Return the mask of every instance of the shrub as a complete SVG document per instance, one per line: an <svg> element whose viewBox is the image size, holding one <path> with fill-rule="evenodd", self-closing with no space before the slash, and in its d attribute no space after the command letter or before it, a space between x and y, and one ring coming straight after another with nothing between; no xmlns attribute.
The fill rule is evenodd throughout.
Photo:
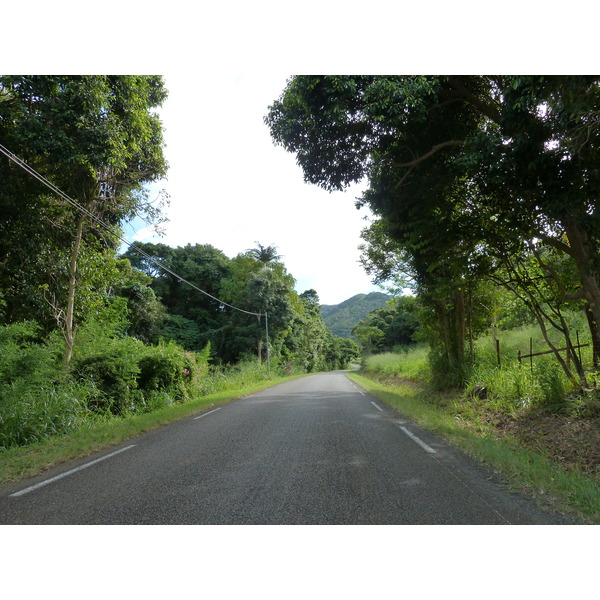
<svg viewBox="0 0 600 600"><path fill-rule="evenodd" d="M147 349L147 354L139 362L138 384L140 389L146 392L162 391L171 395L175 402L184 402L200 392L204 378L208 370L208 359L211 347L207 345L202 353L192 353L184 350L172 342L166 344L162 343L157 347Z"/></svg>
<svg viewBox="0 0 600 600"><path fill-rule="evenodd" d="M74 376L77 381L91 385L98 392L88 397L89 406L96 412L109 412L113 414L122 414L126 412L135 412L138 405L143 405L143 398L137 391L138 386L137 381L140 370L138 364L143 352L143 345L130 338L113 340L104 340L96 352L82 357L78 357L73 360L72 371Z"/></svg>
<svg viewBox="0 0 600 600"><path fill-rule="evenodd" d="M185 402L200 392L208 367L209 345L200 353L187 352L173 342L161 343L157 346L146 346L140 341L129 338L97 340L95 344L82 349L73 362L73 374L78 381L87 382L95 388L97 394L87 397L93 411L120 415L153 410L155 406L164 406L168 404L165 394L169 397L169 402Z"/></svg>
<svg viewBox="0 0 600 600"><path fill-rule="evenodd" d="M0 382L7 384L22 378L28 378L42 383L46 381L57 377L60 363L61 350L57 344L58 338L52 337L48 340L41 339L41 327L33 321L28 321L0 327Z"/></svg>
<svg viewBox="0 0 600 600"><path fill-rule="evenodd" d="M0 447L23 445L42 440L52 435L64 433L100 416L124 415L155 410L168 406L174 402L183 402L199 394L208 370L209 346L200 353L187 352L173 343L150 346L132 338L107 336L103 327L96 324L86 325L81 328L71 365L70 372L62 368L62 357L64 342L58 333L41 340L39 326L33 322L23 322L0 327Z"/></svg>

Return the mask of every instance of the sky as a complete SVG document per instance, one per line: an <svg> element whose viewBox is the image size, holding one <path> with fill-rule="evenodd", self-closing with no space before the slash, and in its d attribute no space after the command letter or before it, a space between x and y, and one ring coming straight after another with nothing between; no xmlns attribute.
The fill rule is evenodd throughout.
<svg viewBox="0 0 600 600"><path fill-rule="evenodd" d="M134 228L125 231L129 241L160 242L172 246L191 244L210 244L232 257L260 243L264 246L275 245L283 263L296 280L296 291L300 293L311 288L316 290L322 304L337 304L356 294L383 290L374 284L359 263L360 233L372 215L367 208L356 209L354 200L363 192L360 184L344 192L330 193L303 180L303 173L294 156L272 142L268 127L262 122L269 105L281 95L289 75L256 73L240 75L225 73L207 78L192 78L187 74L165 73L164 78L169 97L159 111L164 126L165 152L169 167L167 179L158 183L152 194L163 188L170 195L170 204L164 211L169 220L164 226L165 235L160 238L140 221L133 222Z"/></svg>

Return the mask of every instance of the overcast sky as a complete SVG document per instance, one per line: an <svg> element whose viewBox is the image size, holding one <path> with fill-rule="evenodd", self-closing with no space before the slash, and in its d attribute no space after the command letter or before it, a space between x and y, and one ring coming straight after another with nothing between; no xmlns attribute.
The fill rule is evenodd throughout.
<svg viewBox="0 0 600 600"><path fill-rule="evenodd" d="M161 242L171 246L190 244L210 244L232 257L260 243L265 246L275 244L288 270L297 280L296 289L299 293L311 288L316 289L322 304L336 304L356 294L382 290L373 285L359 263L360 231L368 225L369 209L356 210L355 199L363 191L358 185L345 192L331 193L303 181L303 174L293 155L274 145L263 119L270 104L280 96L290 74L223 74L206 78L166 73L164 77L169 96L160 112L165 130L166 154L170 166L167 179L159 184L171 195L165 236L159 238L146 228L127 232L128 240Z"/></svg>

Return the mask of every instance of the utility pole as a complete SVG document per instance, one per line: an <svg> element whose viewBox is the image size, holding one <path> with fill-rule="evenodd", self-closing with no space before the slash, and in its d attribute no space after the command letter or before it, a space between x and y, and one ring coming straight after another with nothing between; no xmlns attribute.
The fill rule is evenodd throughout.
<svg viewBox="0 0 600 600"><path fill-rule="evenodd" d="M268 322L268 315L269 314L265 313L266 338L267 363L268 365L268 375L269 379L271 377L270 362L270 352L269 343Z"/></svg>

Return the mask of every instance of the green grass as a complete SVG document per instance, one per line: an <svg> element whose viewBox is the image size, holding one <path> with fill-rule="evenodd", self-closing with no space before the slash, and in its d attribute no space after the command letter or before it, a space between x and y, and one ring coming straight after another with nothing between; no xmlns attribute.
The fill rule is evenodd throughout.
<svg viewBox="0 0 600 600"><path fill-rule="evenodd" d="M405 377L418 380L422 380L427 378L429 369L428 356L428 349L424 346L420 346L405 352L395 353L390 352L369 356L364 360L364 365L367 370L381 377Z"/></svg>
<svg viewBox="0 0 600 600"><path fill-rule="evenodd" d="M300 376L298 375L286 377L275 377L270 380L253 381L234 388L230 381L229 389L202 396L182 404L175 404L147 413L126 417L114 417L87 423L81 427L64 435L54 436L41 442L19 447L0 450L0 483L13 482L37 475L50 468L70 459L86 456L94 452L120 443L127 439L164 425L174 422L260 390Z"/></svg>
<svg viewBox="0 0 600 600"><path fill-rule="evenodd" d="M509 437L498 438L490 428L480 421L458 418L452 411L453 403L432 399L432 393L422 386L408 385L392 385L379 382L357 373L350 373L350 378L371 394L393 407L404 416L415 421L425 428L441 435L453 445L488 466L501 476L511 487L524 491L542 507L547 507L561 511L578 521L589 523L600 523L600 487L591 479L581 474L570 471L531 450L521 447L516 440Z"/></svg>

